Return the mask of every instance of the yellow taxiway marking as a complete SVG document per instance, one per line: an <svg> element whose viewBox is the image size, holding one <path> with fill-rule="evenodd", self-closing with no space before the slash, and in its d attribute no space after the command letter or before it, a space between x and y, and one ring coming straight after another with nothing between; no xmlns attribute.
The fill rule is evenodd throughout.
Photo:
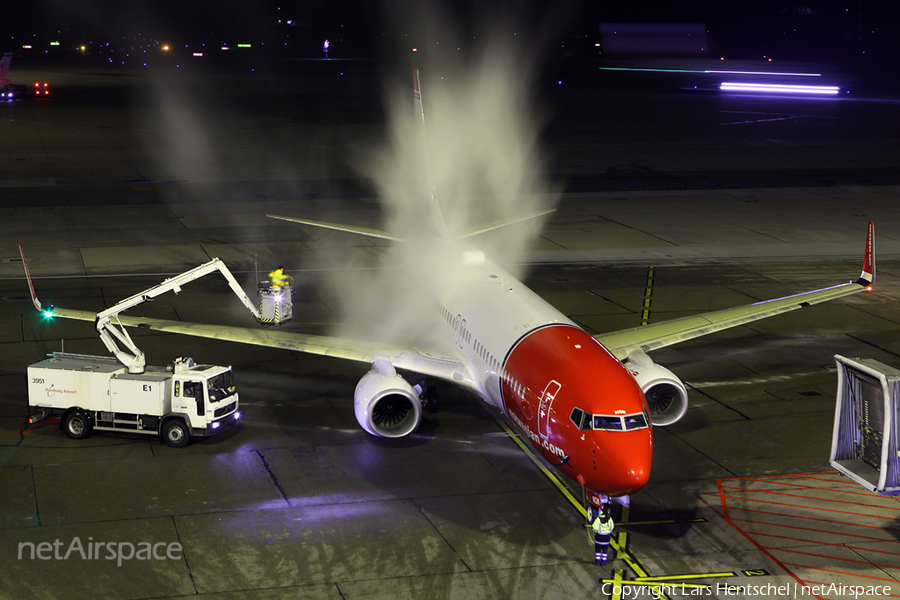
<svg viewBox="0 0 900 600"><path fill-rule="evenodd" d="M586 520L587 516L586 511L582 505L576 500L569 490L540 460L532 451L530 447L514 432L510 428L504 421L498 419L497 421L512 440L525 452L544 474L559 490L566 498L581 514Z"/></svg>
<svg viewBox="0 0 900 600"><path fill-rule="evenodd" d="M632 581L644 583L649 583L654 582L659 583L673 581L680 581L694 579L699 579L721 577L730 577L738 575L734 572L721 572L719 573L693 573L689 574L673 575L650 577L639 577ZM708 587L708 585L702 584L685 584L686 586L703 587Z"/></svg>
<svg viewBox="0 0 900 600"><path fill-rule="evenodd" d="M616 551L616 558L624 561L638 577L632 580L624 580L624 570L613 570L614 579L601 579L602 582L636 584L662 588L665 582L679 582L678 586L702 588L708 588L708 585L684 583L684 580L736 576L734 572L685 574L668 576L651 576L627 549L628 541L628 532L621 532L611 537L610 544ZM496 419L508 436L517 444L581 515L586 519L587 515L584 507L554 473L549 470L527 444L501 419ZM673 523L677 521L664 521L628 522L629 508L623 505L621 526L631 524ZM621 585L618 593L611 596L611 600L621 600ZM656 596L661 600L669 600L667 595L661 593ZM705 519L697 519L690 522L705 522Z"/></svg>

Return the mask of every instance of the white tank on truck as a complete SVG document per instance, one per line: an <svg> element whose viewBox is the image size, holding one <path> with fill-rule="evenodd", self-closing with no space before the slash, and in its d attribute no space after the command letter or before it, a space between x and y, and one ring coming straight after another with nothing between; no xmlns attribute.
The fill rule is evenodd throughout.
<svg viewBox="0 0 900 600"><path fill-rule="evenodd" d="M142 374L133 374L117 360L106 357L56 353L45 360L27 367L29 404L34 412L30 420L36 422L55 415L61 416L61 426L68 436L77 439L85 438L94 430L159 435L166 444L175 447L184 447L192 437L206 437L224 430L239 420L239 399L230 367L194 364L191 359L178 359L166 368L147 366Z"/></svg>
<svg viewBox="0 0 900 600"><path fill-rule="evenodd" d="M221 272L235 293L253 315L260 321L260 314L223 262L215 257L210 261L123 300L96 315L95 325L104 344L116 358L60 353L54 353L46 360L29 366L27 372L29 405L34 411L28 422L35 423L53 415L59 415L61 428L72 438L84 438L94 430L159 434L165 443L174 447L184 447L191 438L212 435L234 424L240 418L239 403L231 367L196 364L189 358L178 358L166 368L146 365L144 353L137 347L119 320L119 314L169 291L179 293L183 285L215 271ZM19 248L35 309L48 315L36 295L21 243Z"/></svg>

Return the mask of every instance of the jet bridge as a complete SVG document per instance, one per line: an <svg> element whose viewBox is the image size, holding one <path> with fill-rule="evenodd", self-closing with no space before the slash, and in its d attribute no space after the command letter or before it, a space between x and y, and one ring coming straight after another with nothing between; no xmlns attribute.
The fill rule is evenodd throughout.
<svg viewBox="0 0 900 600"><path fill-rule="evenodd" d="M883 495L900 495L900 396L900 370L871 359L849 359L835 354L838 371L837 395L830 463L837 470L867 488Z"/></svg>

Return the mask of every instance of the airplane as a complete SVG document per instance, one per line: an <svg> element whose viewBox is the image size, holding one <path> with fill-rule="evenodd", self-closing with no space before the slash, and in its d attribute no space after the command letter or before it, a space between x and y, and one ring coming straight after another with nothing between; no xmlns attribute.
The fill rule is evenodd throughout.
<svg viewBox="0 0 900 600"><path fill-rule="evenodd" d="M310 353L370 364L372 368L360 380L354 392L354 411L361 428L375 436L397 438L413 434L423 417L423 378L443 380L470 391L504 415L539 454L560 473L582 485L591 504L599 507L612 499L624 504L649 481L653 452L653 428L677 423L688 410L686 385L668 369L653 362L648 353L664 347L751 322L872 289L875 277L874 224L869 221L861 275L857 279L833 286L779 298L598 335L589 334L466 240L480 233L542 214L528 215L457 236L447 229L433 187L427 203L431 220L417 245L386 231L272 215L267 216L289 222L391 240L411 246L410 251L435 257L441 267L411 274L431 303L434 320L447 344L440 348L419 348L331 336L126 316L117 317L124 326ZM95 322L97 313L56 307L43 309L25 265L33 302L38 311L58 317ZM416 118L424 120L418 73L414 71Z"/></svg>
<svg viewBox="0 0 900 600"><path fill-rule="evenodd" d="M0 59L0 99L13 99L23 97L27 88L21 84L13 84L11 79L7 77L8 72L11 62L12 52L7 52Z"/></svg>

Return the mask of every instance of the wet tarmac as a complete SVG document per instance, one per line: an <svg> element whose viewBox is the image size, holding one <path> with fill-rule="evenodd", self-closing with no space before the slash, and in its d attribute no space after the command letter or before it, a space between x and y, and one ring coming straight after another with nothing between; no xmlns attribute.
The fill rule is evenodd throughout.
<svg viewBox="0 0 900 600"><path fill-rule="evenodd" d="M867 220L876 221L877 281L873 292L813 307L658 351L652 357L686 382L692 403L683 421L655 432L652 479L627 510L617 509L617 559L595 568L575 485L566 494L510 436L501 417L464 391L441 384L440 411L426 414L417 434L394 442L364 434L353 416L352 392L367 366L290 352L137 331L133 337L154 365L182 356L234 367L244 416L239 427L179 450L146 438L99 434L71 441L54 422L28 427L25 368L54 351L106 355L91 323L46 320L32 309L15 242L22 243L43 302L95 311L216 256L225 260L248 292L267 266L281 262L297 280L295 318L284 330L326 334L337 320L335 299L325 281L329 255L350 250L374 257L385 251L382 243L306 230L265 218L266 212L376 226L383 219L370 185L347 167L351 157L383 139L379 109L358 98L367 80L316 79L317 91L339 85L331 102L348 101L348 124L334 105L310 114L291 101L313 96L293 88L251 110L243 100L199 124L207 144L176 156L190 163L186 180L173 176L170 154L180 141L157 135L153 123L162 113L138 75L126 73L107 96L101 74L58 73L55 97L0 105L0 133L8 146L0 181L0 372L0 598L554 598L649 597L648 578L663 578L667 597L800 597L817 584L819 598L847 598L836 586L885 586L900 595L899 502L878 497L835 475L828 463L834 413L836 353L900 365L900 263L897 104L889 101L776 101L580 86L561 98L547 95L542 110L558 109L542 143L553 156L551 172L567 183L560 203L526 256L528 285L592 333L640 325L649 271L653 268L651 322L842 283L858 276ZM222 280L212 276L137 309L135 314L199 322L255 326ZM86 556L95 543L166 548L172 556L114 560ZM86 552L29 554L43 542L64 552L79 542ZM790 119L739 117L734 112L794 114ZM210 75L193 86L221 89L222 82Z"/></svg>

